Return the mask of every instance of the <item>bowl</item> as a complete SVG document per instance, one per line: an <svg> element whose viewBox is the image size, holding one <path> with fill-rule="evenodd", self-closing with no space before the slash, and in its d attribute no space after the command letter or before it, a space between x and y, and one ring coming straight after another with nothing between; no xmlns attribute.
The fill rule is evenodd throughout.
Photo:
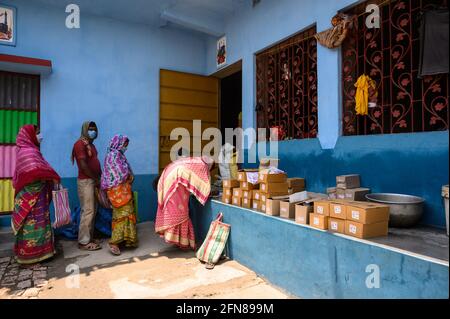
<svg viewBox="0 0 450 319"><path fill-rule="evenodd" d="M418 224L423 215L424 205L425 199L415 196L399 194L380 193L378 194L367 194L366 199L371 202L385 204L390 206L390 219L389 226L396 228L411 228Z"/></svg>

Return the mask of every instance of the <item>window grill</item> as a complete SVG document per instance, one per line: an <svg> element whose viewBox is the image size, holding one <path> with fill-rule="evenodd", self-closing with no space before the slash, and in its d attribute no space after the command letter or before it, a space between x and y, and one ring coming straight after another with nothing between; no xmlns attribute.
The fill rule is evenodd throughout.
<svg viewBox="0 0 450 319"><path fill-rule="evenodd" d="M294 36L283 42L266 50L256 56L257 92L257 108L258 128L278 128L280 133L279 140L316 138L318 130L317 79L317 40L313 37L317 29L313 27L303 32Z"/></svg>
<svg viewBox="0 0 450 319"><path fill-rule="evenodd" d="M434 7L447 6L447 0L393 0L386 3L381 1L369 1L355 7L346 13L358 15L357 25L349 34L342 47L343 87L343 130L345 136L360 135L405 133L449 130L449 78L448 74L418 78L420 54L420 16L422 11ZM355 114L355 97L356 89L354 85L361 74L367 74L377 82L378 104L376 108L370 108L368 116L361 116ZM381 29L368 29L365 22L367 17L364 13L366 6L371 3L380 3Z"/></svg>

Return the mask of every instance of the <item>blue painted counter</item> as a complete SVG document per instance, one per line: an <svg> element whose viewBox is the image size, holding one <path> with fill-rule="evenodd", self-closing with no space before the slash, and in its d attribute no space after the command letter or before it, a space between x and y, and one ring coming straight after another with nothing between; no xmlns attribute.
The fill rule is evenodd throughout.
<svg viewBox="0 0 450 319"><path fill-rule="evenodd" d="M332 234L296 224L292 222L252 211L210 200L205 207L193 201L191 213L199 244L205 237L211 222L220 211L224 213L224 222L231 224L231 232L229 240L229 253L231 258L246 266L275 285L301 298L433 298L449 298L449 272L448 263L429 260L402 253L373 244L339 235ZM366 267L372 264L380 266L381 287L377 289L367 289L366 280L370 274L366 272Z"/></svg>
<svg viewBox="0 0 450 319"><path fill-rule="evenodd" d="M292 177L305 177L308 191L324 193L328 187L336 186L336 176L346 174L360 174L362 186L372 188L372 192L388 192L420 196L426 200L424 216L422 220L422 224L445 229L445 212L441 195L441 187L449 184L449 132L440 132L349 137L340 137L334 149L323 150L318 139L305 140L285 141L279 143L278 157L280 161L280 168L288 173Z"/></svg>

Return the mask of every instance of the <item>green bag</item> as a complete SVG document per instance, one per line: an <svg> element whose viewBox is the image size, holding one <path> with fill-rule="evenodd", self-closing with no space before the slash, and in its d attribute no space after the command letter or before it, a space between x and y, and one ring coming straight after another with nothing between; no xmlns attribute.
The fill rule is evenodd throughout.
<svg viewBox="0 0 450 319"><path fill-rule="evenodd" d="M230 232L231 226L222 222L223 218L223 214L221 212L216 219L211 224L208 233L204 242L198 251L197 250L196 256L199 260L207 264L207 268L210 269L214 268L214 266L219 260L222 255L226 245Z"/></svg>

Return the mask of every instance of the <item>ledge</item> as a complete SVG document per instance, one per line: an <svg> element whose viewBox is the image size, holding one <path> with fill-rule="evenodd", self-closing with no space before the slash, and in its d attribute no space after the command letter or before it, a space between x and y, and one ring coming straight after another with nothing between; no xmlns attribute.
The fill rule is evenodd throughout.
<svg viewBox="0 0 450 319"><path fill-rule="evenodd" d="M300 298L343 299L373 299L412 298L435 299L448 298L449 288L449 265L447 261L377 242L377 240L364 240L320 230L304 225L299 225L293 221L271 216L251 210L226 204L218 200L209 201L204 207L194 200L191 203L191 216L199 245L207 234L211 222L220 211L224 214L224 222L231 225L231 231L227 246L228 256L254 271L260 276L277 286ZM369 287L367 281L377 275L379 287Z"/></svg>
<svg viewBox="0 0 450 319"><path fill-rule="evenodd" d="M29 74L40 75L49 75L52 71L52 61L48 60L26 57L10 55L0 54L0 70L9 72Z"/></svg>
<svg viewBox="0 0 450 319"><path fill-rule="evenodd" d="M248 213L258 214L267 218L272 219L294 225L298 227L315 231L328 234L337 237L352 241L385 249L394 252L416 258L421 259L425 261L430 262L444 266L449 267L449 261L447 260L436 258L422 254L412 251L403 249L393 246L376 242L379 239L366 240L357 238L343 234L330 232L325 230L321 230L308 225L297 224L294 220L290 220L282 218L276 216L272 216L253 210L224 203L222 201L213 199L212 202L234 208L242 210ZM448 250L448 241L447 243L447 247L443 248L444 250Z"/></svg>

